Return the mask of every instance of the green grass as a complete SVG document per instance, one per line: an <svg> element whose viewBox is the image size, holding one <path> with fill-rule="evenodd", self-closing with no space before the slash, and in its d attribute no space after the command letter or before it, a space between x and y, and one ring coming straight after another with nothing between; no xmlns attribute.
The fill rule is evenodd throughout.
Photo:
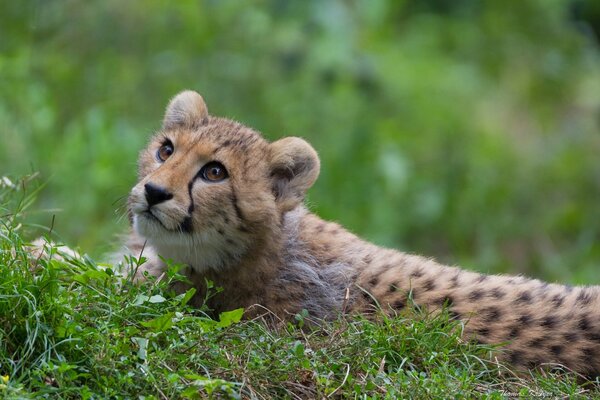
<svg viewBox="0 0 600 400"><path fill-rule="evenodd" d="M493 399L516 396L527 398L534 396L581 398L600 396L597 383L578 384L575 375L543 372L517 373L495 362L489 347L463 342L460 338L461 325L450 321L445 313L433 316L419 310L392 317L381 314L370 320L362 316L345 316L331 322L306 325L309 316L297 315L293 323L273 323L271 316L250 321L240 320L242 310L234 310L211 320L204 309L194 309L186 304L192 292L177 295L169 290L169 283L180 278L174 266L163 280L134 284L129 277L117 275L115 266L97 263L87 257L69 257L56 246L46 246L47 257L33 257L21 232L26 228L19 221L36 195L35 183L25 179L13 185L2 184L0 191L0 371L0 398L143 398L148 399L213 398L488 398ZM131 259L133 266L142 261Z"/></svg>

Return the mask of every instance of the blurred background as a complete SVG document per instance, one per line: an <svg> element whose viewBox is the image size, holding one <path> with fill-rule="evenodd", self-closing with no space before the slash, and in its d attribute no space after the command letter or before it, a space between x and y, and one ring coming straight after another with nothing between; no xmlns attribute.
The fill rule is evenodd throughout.
<svg viewBox="0 0 600 400"><path fill-rule="evenodd" d="M303 136L313 144L322 158L322 174L309 195L310 207L324 218L335 220L372 241L485 272L509 272L574 283L600 283L600 2L596 0L448 1L443 0L215 1L126 1L23 0L0 2L0 174L14 178L38 170L46 185L28 218L29 222L49 226L55 213L54 230L63 241L99 258L119 244L118 233L126 232L125 197L135 181L137 153L160 124L168 98L185 88L198 90L206 99L210 113L235 119L263 132L270 140L286 135ZM30 228L30 238L42 232Z"/></svg>

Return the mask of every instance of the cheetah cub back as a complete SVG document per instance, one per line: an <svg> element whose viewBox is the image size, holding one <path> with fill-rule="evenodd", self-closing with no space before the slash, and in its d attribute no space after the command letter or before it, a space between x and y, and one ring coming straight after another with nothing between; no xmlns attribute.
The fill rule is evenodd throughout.
<svg viewBox="0 0 600 400"><path fill-rule="evenodd" d="M583 374L594 376L600 374L600 291L598 287L570 287L518 277L482 275L439 264L429 259L375 246L358 238L335 223L324 221L304 208L303 201L306 192L317 179L320 166L317 152L301 138L290 137L269 143L257 132L234 121L209 115L205 102L199 94L185 90L168 104L161 129L139 155L139 181L131 191L128 204L134 230L128 243L130 253L138 256L143 247L147 261L141 268L156 276L165 269L161 257L185 265L184 273L197 289L196 305L204 298L206 279L225 289L209 300L209 307L218 312L243 306L249 314L259 312L256 303L285 318L305 309L315 318L331 318L343 312L367 312L377 303L385 310L400 310L412 303L433 310L446 306L453 316L465 322L464 335L484 343L504 344L499 355L516 366L532 367L545 363L561 364Z"/></svg>

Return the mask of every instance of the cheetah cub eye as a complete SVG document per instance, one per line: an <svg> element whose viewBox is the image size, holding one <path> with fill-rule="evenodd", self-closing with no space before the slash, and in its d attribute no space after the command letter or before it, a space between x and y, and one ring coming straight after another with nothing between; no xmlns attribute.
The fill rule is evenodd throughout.
<svg viewBox="0 0 600 400"><path fill-rule="evenodd" d="M157 157L160 162L164 162L173 154L174 150L173 144L169 141L167 141L158 149L157 153Z"/></svg>
<svg viewBox="0 0 600 400"><path fill-rule="evenodd" d="M220 182L228 177L228 173L224 166L221 163L213 161L206 164L200 171L200 177L204 180L210 182Z"/></svg>

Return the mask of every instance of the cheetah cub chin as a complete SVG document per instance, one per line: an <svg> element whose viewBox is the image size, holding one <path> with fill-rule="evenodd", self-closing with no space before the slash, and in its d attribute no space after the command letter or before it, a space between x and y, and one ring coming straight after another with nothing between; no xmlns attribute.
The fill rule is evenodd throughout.
<svg viewBox="0 0 600 400"><path fill-rule="evenodd" d="M587 376L597 376L600 371L600 287L571 287L518 277L482 275L439 264L429 259L375 246L362 240L335 223L323 221L304 207L303 198L319 174L320 165L317 153L308 143L298 137L288 137L269 143L257 132L234 121L209 115L203 98L194 91L184 91L171 100L166 110L162 127L139 157L139 181L131 191L128 204L134 228L127 249L137 257L142 250L147 260L140 269L159 276L164 266L161 257L185 265L184 273L197 289L195 305L204 299L206 279L225 290L209 299L209 306L217 312L244 306L251 315L257 303L284 318L306 309L313 318L331 318L343 312L369 312L377 302L383 310L399 310L412 303L434 310L446 306L453 317L464 321L464 335L484 343L504 344L498 354L513 365L527 368L542 364L560 364Z"/></svg>

